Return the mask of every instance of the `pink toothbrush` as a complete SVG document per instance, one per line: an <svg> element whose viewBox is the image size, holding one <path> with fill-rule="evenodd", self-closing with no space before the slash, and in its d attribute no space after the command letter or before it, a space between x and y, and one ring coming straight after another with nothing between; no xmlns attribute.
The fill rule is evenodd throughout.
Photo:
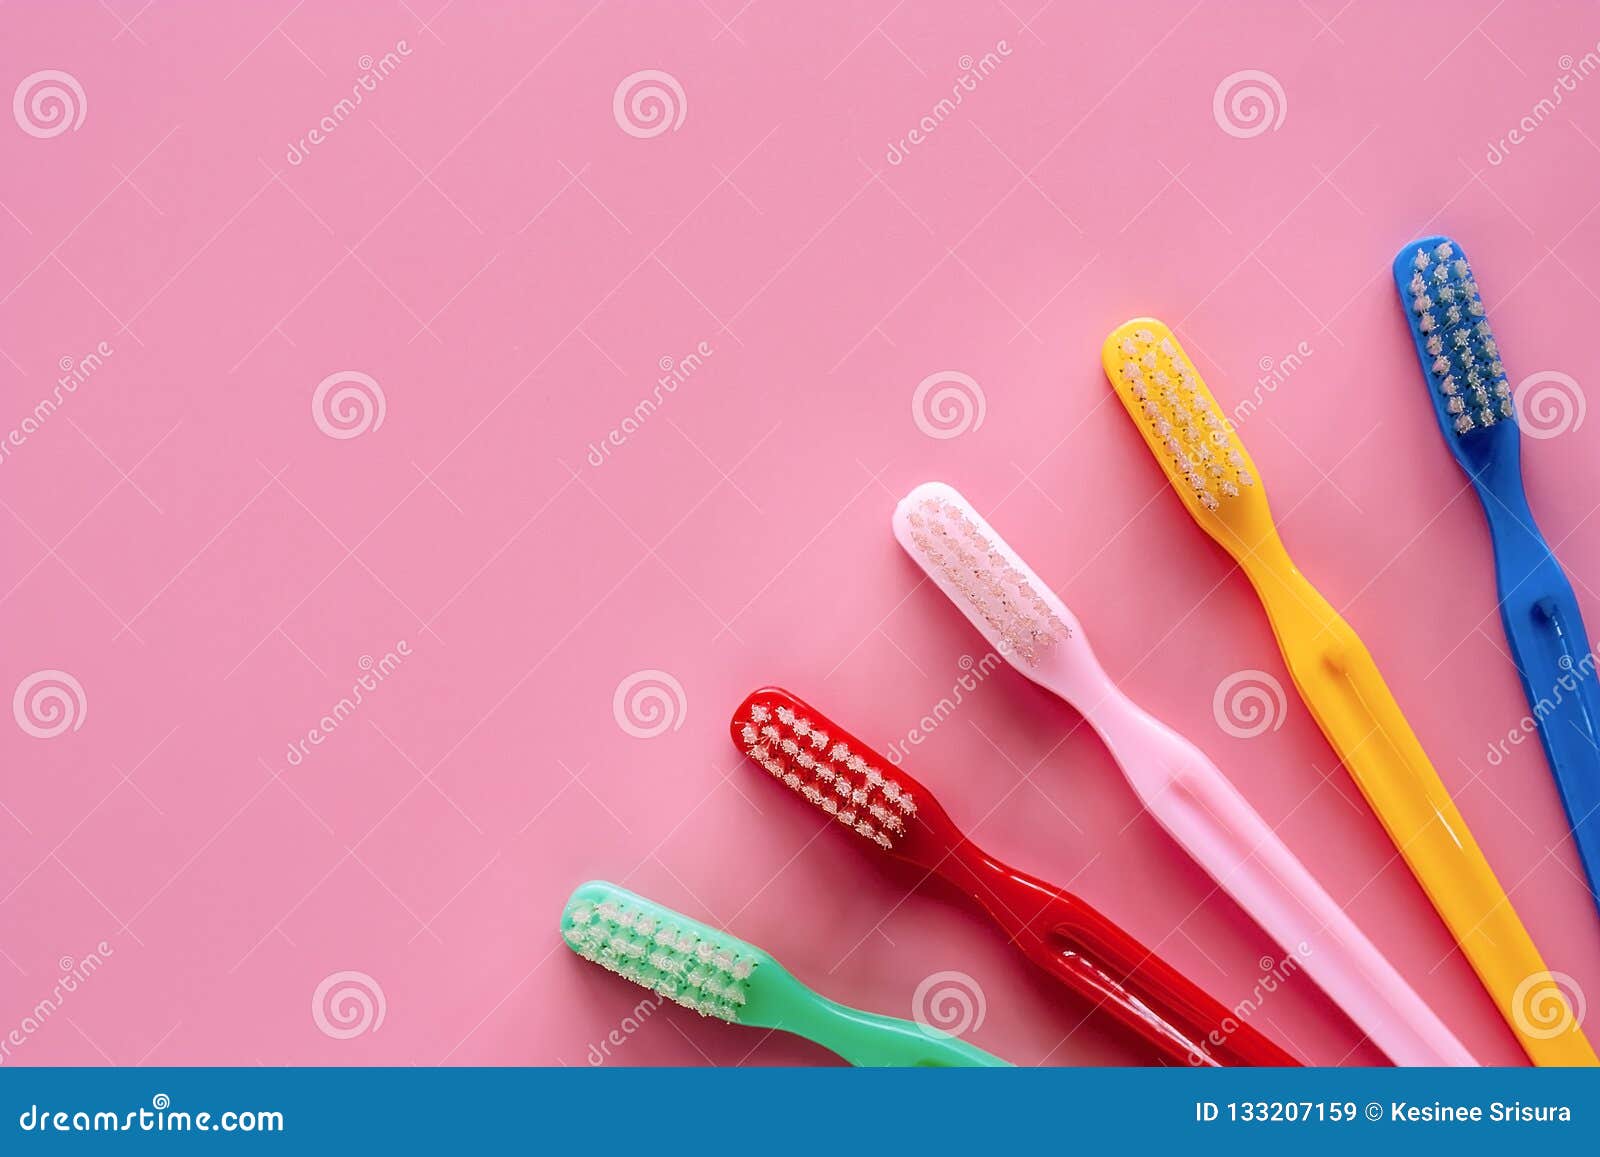
<svg viewBox="0 0 1600 1157"><path fill-rule="evenodd" d="M1104 741L1147 811L1277 943L1301 956L1303 968L1395 1064L1415 1066L1472 1066L1478 1063L1201 750L1134 704L1101 668L1071 611L953 488L937 482L916 487L896 508L892 526L899 543L1005 659L1023 675L1076 707Z"/></svg>

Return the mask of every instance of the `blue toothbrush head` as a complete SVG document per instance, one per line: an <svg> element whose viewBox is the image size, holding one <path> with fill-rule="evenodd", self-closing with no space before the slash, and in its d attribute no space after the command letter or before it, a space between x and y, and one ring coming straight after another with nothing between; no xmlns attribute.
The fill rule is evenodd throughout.
<svg viewBox="0 0 1600 1157"><path fill-rule="evenodd" d="M1435 235L1407 245L1394 261L1395 280L1442 431L1454 454L1464 467L1476 474L1504 444L1517 444L1515 411L1500 352L1489 325L1477 281L1461 246L1449 238Z"/></svg>

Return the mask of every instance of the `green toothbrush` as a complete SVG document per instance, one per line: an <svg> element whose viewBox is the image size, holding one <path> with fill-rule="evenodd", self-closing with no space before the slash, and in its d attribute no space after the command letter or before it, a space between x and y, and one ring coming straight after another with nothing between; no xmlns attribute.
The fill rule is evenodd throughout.
<svg viewBox="0 0 1600 1157"><path fill-rule="evenodd" d="M562 915L562 935L575 953L702 1015L750 1026L783 1030L814 1041L857 1066L918 1066L995 1067L1008 1063L944 1033L905 1020L858 1010L833 1002L808 988L763 950L610 883L596 880L579 886L568 901Z"/></svg>

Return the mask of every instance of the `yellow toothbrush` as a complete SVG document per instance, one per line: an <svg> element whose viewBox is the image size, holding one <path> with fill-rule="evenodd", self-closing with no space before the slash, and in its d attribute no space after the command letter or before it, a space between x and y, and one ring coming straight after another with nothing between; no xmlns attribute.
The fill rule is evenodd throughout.
<svg viewBox="0 0 1600 1157"><path fill-rule="evenodd" d="M1299 694L1448 927L1530 1059L1538 1065L1600 1065L1563 991L1548 969L1359 637L1293 564L1278 533L1252 460L1167 325L1144 317L1119 326L1106 340L1102 356L1108 378L1195 521L1240 564L1261 600Z"/></svg>

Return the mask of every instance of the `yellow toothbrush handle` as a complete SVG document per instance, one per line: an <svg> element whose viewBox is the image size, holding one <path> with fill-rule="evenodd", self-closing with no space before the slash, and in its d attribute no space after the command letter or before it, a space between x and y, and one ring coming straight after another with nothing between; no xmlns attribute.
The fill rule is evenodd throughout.
<svg viewBox="0 0 1600 1157"><path fill-rule="evenodd" d="M1592 1066L1600 1063L1517 914L1360 638L1292 564L1281 544L1273 543L1244 565L1264 604L1298 692L1464 953L1530 1059L1537 1065Z"/></svg>

